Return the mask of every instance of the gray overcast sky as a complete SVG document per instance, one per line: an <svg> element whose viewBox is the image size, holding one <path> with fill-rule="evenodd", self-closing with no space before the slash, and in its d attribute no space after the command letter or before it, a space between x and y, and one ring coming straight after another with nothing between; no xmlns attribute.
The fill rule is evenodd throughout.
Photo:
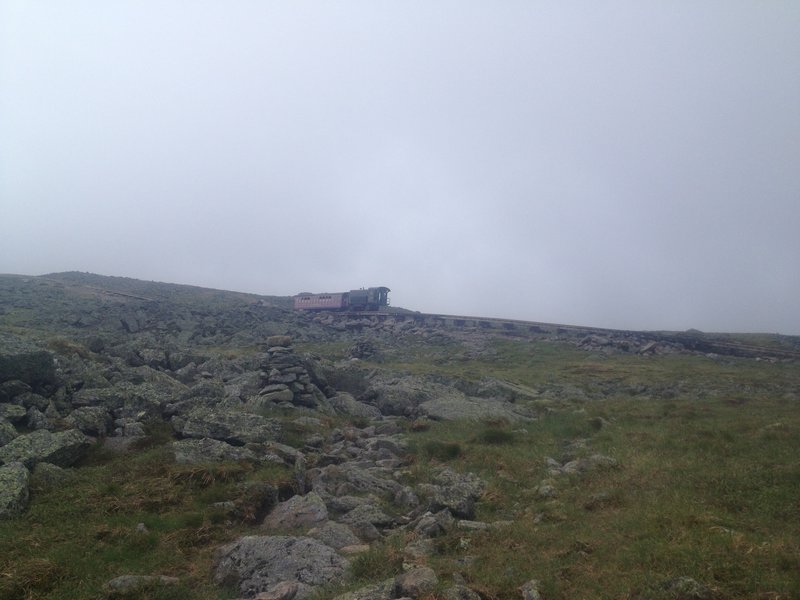
<svg viewBox="0 0 800 600"><path fill-rule="evenodd" d="M0 0L0 272L32 274L76 270L279 295L387 284L393 304L421 311L484 315L623 328L800 333L800 2L790 1L428 1L118 1Z"/></svg>

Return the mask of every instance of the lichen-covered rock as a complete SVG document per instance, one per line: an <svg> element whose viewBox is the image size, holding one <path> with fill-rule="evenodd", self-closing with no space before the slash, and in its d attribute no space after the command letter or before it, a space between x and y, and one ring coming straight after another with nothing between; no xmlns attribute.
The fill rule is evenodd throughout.
<svg viewBox="0 0 800 600"><path fill-rule="evenodd" d="M38 462L48 462L62 467L71 466L85 454L91 444L91 440L77 429L54 433L43 429L16 438L6 445L0 448L0 465L18 461L24 463L26 467L31 468Z"/></svg>
<svg viewBox="0 0 800 600"><path fill-rule="evenodd" d="M318 527L311 529L308 533L309 536L314 538L331 547L338 549L359 544L360 540L347 525L330 521L328 521Z"/></svg>
<svg viewBox="0 0 800 600"><path fill-rule="evenodd" d="M61 485L73 476L72 471L64 469L53 464L45 462L39 462L34 468L31 474L30 481L30 486L34 491L41 490L43 491L53 489Z"/></svg>
<svg viewBox="0 0 800 600"><path fill-rule="evenodd" d="M279 423L275 420L258 415L243 412L208 410L198 409L190 413L182 424L181 432L185 437L200 438L210 438L236 444L257 443L276 439L281 430Z"/></svg>
<svg viewBox="0 0 800 600"><path fill-rule="evenodd" d="M0 417L0 448L15 439L19 435L15 428L9 421L2 417Z"/></svg>
<svg viewBox="0 0 800 600"><path fill-rule="evenodd" d="M19 380L35 388L42 385L52 384L56 382L56 371L53 356L50 352L39 350L26 351L0 354L0 382L11 380Z"/></svg>
<svg viewBox="0 0 800 600"><path fill-rule="evenodd" d="M395 597L393 595L395 584L395 580L391 578L379 583L370 585L360 589L337 596L333 600L390 600Z"/></svg>
<svg viewBox="0 0 800 600"><path fill-rule="evenodd" d="M711 589L705 585L689 577L677 577L663 582L661 586L674 600L712 600L713 594Z"/></svg>
<svg viewBox="0 0 800 600"><path fill-rule="evenodd" d="M283 335L275 335L267 337L266 342L266 346L270 348L275 347L287 347L291 346L292 340L291 336Z"/></svg>
<svg viewBox="0 0 800 600"><path fill-rule="evenodd" d="M244 597L252 597L261 592L267 591L282 582L293 581L310 586L320 586L340 580L344 577L349 566L349 561L341 556L332 548L313 538L285 536L247 536L219 549L216 556L215 579L218 584L235 585Z"/></svg>
<svg viewBox="0 0 800 600"><path fill-rule="evenodd" d="M26 508L29 496L29 470L20 462L13 462L4 466L0 466L0 519L7 519L12 518L22 513Z"/></svg>
<svg viewBox="0 0 800 600"><path fill-rule="evenodd" d="M462 397L452 395L444 397L438 397L421 403L419 409L422 414L433 420L469 420L504 419L512 421L529 421L535 418L534 414L522 407L502 399L496 398Z"/></svg>
<svg viewBox="0 0 800 600"><path fill-rule="evenodd" d="M539 591L539 581L535 580L530 580L524 584L519 588L523 600L543 600Z"/></svg>
<svg viewBox="0 0 800 600"><path fill-rule="evenodd" d="M318 494L311 492L304 496L297 495L284 502L280 503L267 517L263 523L263 528L268 531L289 531L301 529L306 530L321 524L328 520L328 513L325 503Z"/></svg>
<svg viewBox="0 0 800 600"><path fill-rule="evenodd" d="M105 588L111 598L119 596L128 598L132 594L140 593L151 588L160 586L175 585L180 582L178 578L159 575L121 575L107 582Z"/></svg>
<svg viewBox="0 0 800 600"><path fill-rule="evenodd" d="M32 391L31 387L27 384L19 380L13 379L0 383L0 403L12 402L16 397L23 393Z"/></svg>
<svg viewBox="0 0 800 600"><path fill-rule="evenodd" d="M386 514L379 508L373 504L369 503L365 503L358 506L341 517L339 520L343 523L358 527L364 523L368 523L378 527L385 527L394 523L394 519Z"/></svg>
<svg viewBox="0 0 800 600"><path fill-rule="evenodd" d="M105 436L111 431L113 423L112 417L105 407L95 406L97 407L82 407L75 410L64 419L70 426L88 435L97 436Z"/></svg>
<svg viewBox="0 0 800 600"><path fill-rule="evenodd" d="M438 583L438 578L435 573L431 568L422 566L413 568L395 578L394 587L394 597L398 598L403 597L418 598L430 592L432 592Z"/></svg>
<svg viewBox="0 0 800 600"><path fill-rule="evenodd" d="M172 447L176 462L180 464L197 464L227 461L258 461L254 452L244 447L231 445L225 442L208 438L200 439L186 439L173 442Z"/></svg>
<svg viewBox="0 0 800 600"><path fill-rule="evenodd" d="M349 416L373 419L377 419L381 417L381 412L377 407L358 401L350 394L346 392L341 392L329 399L329 402L337 413L344 414Z"/></svg>
<svg viewBox="0 0 800 600"><path fill-rule="evenodd" d="M475 591L464 585L456 585L445 589L442 593L442 600L481 600L481 596Z"/></svg>
<svg viewBox="0 0 800 600"><path fill-rule="evenodd" d="M22 405L0 403L0 417L7 419L10 423L23 423L27 416L27 411Z"/></svg>
<svg viewBox="0 0 800 600"><path fill-rule="evenodd" d="M483 494L487 484L477 476L471 473L459 473L448 468L443 468L436 475L436 485L428 486L432 492L429 509L432 512L437 512L443 509L448 509L454 516L464 519L473 519L475 511L475 503Z"/></svg>

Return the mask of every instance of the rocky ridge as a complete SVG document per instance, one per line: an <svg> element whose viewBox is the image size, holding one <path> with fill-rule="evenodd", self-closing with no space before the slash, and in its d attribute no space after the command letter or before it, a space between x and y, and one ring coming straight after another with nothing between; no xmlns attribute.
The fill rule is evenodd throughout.
<svg viewBox="0 0 800 600"><path fill-rule="evenodd" d="M109 295L58 277L14 282L23 292L2 303L0 340L0 519L15 519L26 510L33 475L61 480L95 443L116 451L127 451L144 438L151 423L170 423L175 439L169 446L176 462L188 465L231 461L282 464L294 474L291 489L256 488L260 509L248 517L253 532L217 549L213 576L218 583L234 587L242 598L302 599L346 578L353 560L386 539L403 538L404 574L343 596L342 600L423 597L437 588L444 596L477 599L476 592L457 580L440 581L426 563L437 537L455 531L464 532L465 547L471 532L508 526L506 522L482 523L473 519L487 485L476 476L441 467L422 482L410 476L411 457L405 432L413 424L452 419L497 420L525 425L563 396L588 397L592 392L557 383L532 388L496 379L465 380L365 366L365 357L377 362L391 356L403 339L458 340L467 356L481 356L489 350L463 332L451 332L435 325L336 315L300 315L258 298L244 298L232 308L219 306L216 300L193 306L134 287ZM586 440L578 440L559 458L546 458L550 475L535 487L539 498L557 498L562 479L620 467L613 458L590 452ZM677 345L586 336L568 341L588 351L658 353L685 351ZM348 359L335 360L295 350L296 342L351 341ZM126 586L172 584L158 573L109 581L110 597ZM231 521L242 518L241 507L231 500L216 503ZM542 597L534 580L521 587L523 598ZM589 501L600 505L608 500L599 496ZM630 393L662 393L651 388Z"/></svg>

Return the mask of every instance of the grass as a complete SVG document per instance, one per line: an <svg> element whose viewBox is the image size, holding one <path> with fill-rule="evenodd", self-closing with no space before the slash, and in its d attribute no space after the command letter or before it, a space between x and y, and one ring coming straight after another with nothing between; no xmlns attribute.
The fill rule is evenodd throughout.
<svg viewBox="0 0 800 600"><path fill-rule="evenodd" d="M257 514L266 508L261 505L270 488L289 484L290 475L286 469L277 466L259 467L237 463L187 466L175 464L163 444L121 458L96 450L63 486L49 490L34 490L29 509L18 519L0 522L0 599L81 599L102 597L103 584L115 576L126 574L157 574L180 577L180 584L174 587L156 587L135 597L157 599L187 597L206 599L227 597L227 592L214 585L211 579L211 561L214 548L245 533ZM222 500L233 500L235 507L232 514L212 505ZM140 522L145 526L143 532L136 529Z"/></svg>
<svg viewBox="0 0 800 600"><path fill-rule="evenodd" d="M518 598L518 587L532 577L542 582L542 596L549 599L584 598L625 598L649 591L657 599L661 582L680 576L692 577L710 587L721 598L796 598L800 590L800 462L796 450L800 445L800 414L792 403L762 397L745 406L718 401L699 403L693 398L678 398L665 405L662 401L615 399L575 412L556 413L529 425L515 435L513 443L485 443L500 431L489 425L476 432L474 423L436 424L429 431L413 434L417 448L425 448L429 441L458 444L462 451L449 465L479 474L490 484L476 517L488 521L510 519L514 526L469 535L468 547L475 560L464 568L455 560L463 555L464 531L439 541L440 554L431 560L439 572L460 571L474 589L489 598ZM582 477L562 475L550 478L558 493L555 499L538 497L538 482L549 478L544 457L559 458L574 439L589 440L577 454L604 453L618 460L622 468L593 471ZM414 468L423 472L438 459L420 451ZM591 422L600 414L614 423L598 430Z"/></svg>

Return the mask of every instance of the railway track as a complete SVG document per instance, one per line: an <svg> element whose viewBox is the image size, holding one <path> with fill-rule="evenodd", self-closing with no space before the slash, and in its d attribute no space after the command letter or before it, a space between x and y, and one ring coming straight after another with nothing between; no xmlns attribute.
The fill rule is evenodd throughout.
<svg viewBox="0 0 800 600"><path fill-rule="evenodd" d="M457 328L469 328L505 330L511 332L537 334L595 335L616 338L622 338L679 344L689 350L707 353L712 353L752 358L800 359L800 350L759 345L717 338L710 334L686 332L641 331L558 324L523 320L429 313L357 312L344 314L351 316L364 317L381 321L392 320L400 322L411 321L423 324Z"/></svg>

